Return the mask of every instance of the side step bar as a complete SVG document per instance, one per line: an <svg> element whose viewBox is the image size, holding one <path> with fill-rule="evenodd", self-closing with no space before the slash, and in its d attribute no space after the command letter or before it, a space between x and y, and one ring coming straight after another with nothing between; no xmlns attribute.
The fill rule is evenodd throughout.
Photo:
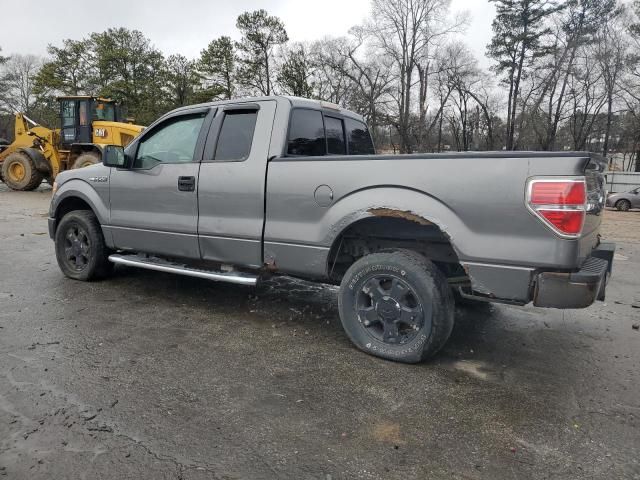
<svg viewBox="0 0 640 480"><path fill-rule="evenodd" d="M221 272L198 269L180 264L171 262L160 258L135 255L112 254L108 258L112 263L152 270L183 275L212 280L251 286L256 285L258 277L253 275L241 272Z"/></svg>

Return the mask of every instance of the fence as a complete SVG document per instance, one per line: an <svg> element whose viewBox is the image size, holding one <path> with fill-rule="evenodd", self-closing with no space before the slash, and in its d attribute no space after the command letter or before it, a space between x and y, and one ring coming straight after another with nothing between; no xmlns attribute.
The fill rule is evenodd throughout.
<svg viewBox="0 0 640 480"><path fill-rule="evenodd" d="M611 171L606 173L607 185L607 191L612 193L625 192L630 190L636 187L640 187L640 172L618 172Z"/></svg>

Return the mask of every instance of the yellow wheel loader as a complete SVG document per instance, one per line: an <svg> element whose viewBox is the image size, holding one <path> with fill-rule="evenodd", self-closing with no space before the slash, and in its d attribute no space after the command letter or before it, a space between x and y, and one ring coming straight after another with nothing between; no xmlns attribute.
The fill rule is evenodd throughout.
<svg viewBox="0 0 640 480"><path fill-rule="evenodd" d="M32 190L38 187L45 178L51 184L59 172L69 169L79 168L101 162L102 150L106 144L126 146L143 130L142 126L122 122L120 111L116 102L108 99L86 96L59 97L61 129L50 129L40 125L21 113L16 113L15 124L15 140L11 143L0 139L0 178L13 190Z"/></svg>

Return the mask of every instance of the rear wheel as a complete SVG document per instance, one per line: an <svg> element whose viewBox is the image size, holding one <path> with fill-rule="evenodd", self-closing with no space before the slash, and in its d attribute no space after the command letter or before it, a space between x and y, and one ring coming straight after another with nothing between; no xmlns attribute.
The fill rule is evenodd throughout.
<svg viewBox="0 0 640 480"><path fill-rule="evenodd" d="M344 329L351 340L358 348L372 355L407 363L417 363L433 355L443 347L450 335L454 321L454 301L445 276L434 264L418 253L408 250L369 254L354 263L348 270L342 280L339 295L339 312Z"/></svg>
<svg viewBox="0 0 640 480"><path fill-rule="evenodd" d="M615 206L618 211L626 211L630 210L631 207L631 203L629 201L625 199L620 199L622 200L617 201L615 205Z"/></svg>
<svg viewBox="0 0 640 480"><path fill-rule="evenodd" d="M100 225L93 212L86 210L76 210L68 213L61 220L55 235L55 248L57 261L61 270L67 277L77 280L87 281L108 275L112 269L112 264L108 260L108 249L105 244L104 239Z"/></svg>
<svg viewBox="0 0 640 480"><path fill-rule="evenodd" d="M21 191L27 191L36 189L41 183L44 177L43 173L37 170L34 162L29 156L22 152L15 152L8 155L2 164L2 176L3 180L11 189Z"/></svg>
<svg viewBox="0 0 640 480"><path fill-rule="evenodd" d="M97 153L93 152L86 152L79 155L74 162L72 168L74 169L81 168L99 163L101 162L101 158Z"/></svg>

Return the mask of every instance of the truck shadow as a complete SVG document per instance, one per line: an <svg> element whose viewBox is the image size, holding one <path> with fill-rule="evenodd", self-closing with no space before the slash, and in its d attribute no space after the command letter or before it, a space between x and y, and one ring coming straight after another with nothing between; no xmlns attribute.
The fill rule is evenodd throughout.
<svg viewBox="0 0 640 480"><path fill-rule="evenodd" d="M343 331L339 318L337 302L338 286L313 283L289 277L276 276L262 282L256 287L247 287L136 269L119 267L112 283L153 302L166 302L168 308L176 304L188 305L205 317L211 312L222 312L232 322L245 323L249 321L264 326L278 326L308 333L327 342L350 348L350 343ZM550 329L547 311L490 304L482 304L477 306L456 306L455 325L450 338L443 350L424 365L438 365L448 370L460 370L483 380L504 378L503 369L516 363L524 370L530 369L539 371L563 361L560 357L566 357L566 343L572 344L573 331L563 329L557 321Z"/></svg>

